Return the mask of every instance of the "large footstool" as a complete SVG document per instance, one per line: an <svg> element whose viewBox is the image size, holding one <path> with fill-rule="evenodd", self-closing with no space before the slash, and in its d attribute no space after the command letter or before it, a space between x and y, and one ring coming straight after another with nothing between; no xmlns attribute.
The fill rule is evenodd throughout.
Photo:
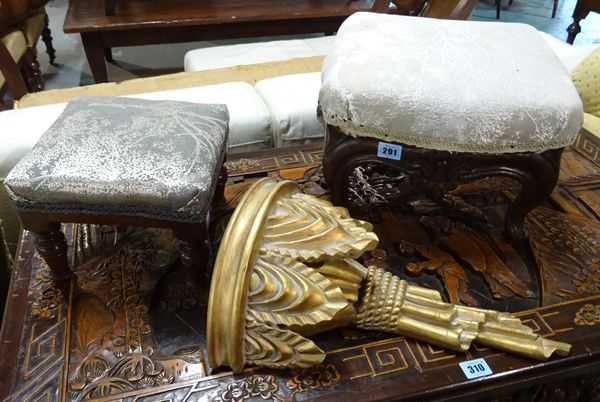
<svg viewBox="0 0 600 402"><path fill-rule="evenodd" d="M165 228L171 228L180 244L181 264L188 270L186 277L189 284L196 286L202 284L209 253L207 222L212 202L222 202L226 174L223 166L228 130L228 112L225 105L204 104L170 101L156 101L111 97L88 97L75 99L32 149L7 176L5 184L25 229L35 233L37 250L48 264L55 279L59 281L70 277L65 238L60 229L62 222L72 222Z"/></svg>
<svg viewBox="0 0 600 402"><path fill-rule="evenodd" d="M453 195L451 190L461 184L495 176L506 177L520 183L520 192L508 207L504 220L506 236L515 244L526 244L524 218L529 211L549 196L557 180L562 149L572 143L582 124L582 103L563 65L534 28L523 24L438 20L364 13L358 13L349 18L340 28L335 42L324 62L319 103L328 131L324 160L324 175L330 189L333 203L343 205L383 203L400 199L415 210L425 210L433 204L451 204L466 212L470 207ZM423 192L429 201L423 201Z"/></svg>

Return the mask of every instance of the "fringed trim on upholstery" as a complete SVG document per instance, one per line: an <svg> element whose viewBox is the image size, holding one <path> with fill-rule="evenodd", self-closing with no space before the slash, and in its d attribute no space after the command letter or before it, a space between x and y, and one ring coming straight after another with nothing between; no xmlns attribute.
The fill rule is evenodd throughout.
<svg viewBox="0 0 600 402"><path fill-rule="evenodd" d="M356 137L376 138L385 141L390 141L423 148L442 151L457 152L486 153L514 153L531 152L540 153L552 149L556 149L563 148L573 143L577 135L577 133L569 137L550 141L541 142L524 142L517 144L492 144L470 143L455 143L439 139L423 138L387 131L364 127L356 127L352 122L333 116L324 115L324 119L328 124L339 128L344 134Z"/></svg>
<svg viewBox="0 0 600 402"><path fill-rule="evenodd" d="M33 202L14 201L14 206L18 211L25 212L68 214L111 215L130 217L139 217L171 222L181 222L194 223L205 222L207 215L207 211L195 214L190 213L156 209L152 209L135 206L121 206L115 207L111 206L99 205L69 204L48 204Z"/></svg>

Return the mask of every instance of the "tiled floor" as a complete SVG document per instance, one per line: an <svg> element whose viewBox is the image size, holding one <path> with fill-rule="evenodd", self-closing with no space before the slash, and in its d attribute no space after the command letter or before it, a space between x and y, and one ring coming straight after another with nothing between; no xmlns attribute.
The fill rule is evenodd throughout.
<svg viewBox="0 0 600 402"><path fill-rule="evenodd" d="M50 18L59 67L49 66L42 42L39 46L40 62L45 79L47 89L61 88L89 84L93 82L80 40L78 35L66 35L61 31L68 0L54 0L46 5ZM196 43L120 48L114 50L114 56L119 66L109 65L109 77L115 81L137 77L178 71L182 69L184 55L189 49L220 44L216 42L196 42ZM501 21L520 22L531 24L538 29L549 33L562 40L566 40L566 28L572 21L571 17L576 0L559 0L559 6L556 18L551 18L552 0L514 0L512 5L508 7L508 0L503 0L503 8L501 14ZM591 13L581 24L583 30L576 39L575 44L600 43L600 14ZM482 0L472 16L472 20L491 21L495 20L494 0ZM229 44L234 41L221 41Z"/></svg>

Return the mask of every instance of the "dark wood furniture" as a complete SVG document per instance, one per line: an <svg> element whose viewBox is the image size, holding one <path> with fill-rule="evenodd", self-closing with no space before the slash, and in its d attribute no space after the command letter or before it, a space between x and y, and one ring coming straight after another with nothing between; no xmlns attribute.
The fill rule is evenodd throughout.
<svg viewBox="0 0 600 402"><path fill-rule="evenodd" d="M429 214L435 211L462 219L482 219L481 213L454 198L453 191L460 185L491 177L502 177L515 181L521 190L508 207L504 219L505 237L523 252L528 250L527 236L524 223L528 213L548 198L554 187L558 178L562 149L550 150L540 153L531 152L521 153L487 154L439 151L400 144L402 148L401 160L378 158L378 139L345 135L339 128L328 125L326 147L324 152L323 171L334 204L354 208L368 208L374 205L385 205L415 213Z"/></svg>
<svg viewBox="0 0 600 402"><path fill-rule="evenodd" d="M496 12L496 19L499 19L500 17L502 2L502 0L495 0ZM553 18L557 17L556 16L558 5L558 0L553 0L552 17ZM508 5L512 5L513 1L514 0L509 0Z"/></svg>
<svg viewBox="0 0 600 402"><path fill-rule="evenodd" d="M133 226L171 229L179 244L181 265L186 269L188 285L199 287L207 282L206 266L210 256L210 250L208 242L208 221L196 223L187 223L145 218L103 215L69 214L56 214L28 213L18 212L24 230L34 233L36 249L49 266L52 279L58 282L63 282L71 276L72 271L69 267L67 252L67 244L61 229L61 223L69 222L78 223L94 223L104 225Z"/></svg>
<svg viewBox="0 0 600 402"><path fill-rule="evenodd" d="M263 0L252 2L238 0L223 2L200 2L192 0L174 0L167 2L160 0L133 1L129 0L70 0L63 30L67 33L80 33L90 67L96 82L108 81L105 58L111 59L110 48L122 46L132 46L234 38L317 33L333 33L348 16L357 11L367 11L388 12L389 2L380 0L374 2L366 0L333 0L324 2L304 1ZM408 10L402 8L402 2L398 11L406 13L416 12L436 17L466 19L476 4L477 0L437 0L431 1L413 0Z"/></svg>
<svg viewBox="0 0 600 402"><path fill-rule="evenodd" d="M563 154L559 183L552 197L558 207L537 207L526 221L544 284L540 298L525 294L495 298L486 293L487 285L481 281L482 274L495 277L498 285L509 282L492 257L498 256L520 276L518 258L497 242L478 273L467 268L467 260L478 252L475 245L455 254L450 243L436 250L455 255L455 265L463 267L469 279L468 291L480 306L520 310L529 305L529 310L518 313L527 325L546 336L574 344L568 357L538 362L483 348L474 348L465 354L450 352L400 337L348 330L332 332L315 340L330 354L324 363L314 368L284 371L249 369L240 375L210 370L206 365L203 304L172 312L168 302L160 299L161 277L168 267L160 266L156 256L173 253L157 235L141 231L124 239L109 227L96 228L85 225L67 225L66 233L76 274L67 287L68 300L64 299L50 279L48 269L34 252L33 236L26 231L21 242L0 340L0 400L89 400L151 401L167 399L181 401L201 399L211 401L255 400L276 401L309 400L393 400L588 401L600 399L600 289L598 285L598 240L600 236L600 203L597 190L600 179L600 167L568 148ZM227 165L231 180L225 191L229 209L235 206L253 180L264 175L298 181L307 194L325 195L320 167L322 151L317 147L231 155ZM409 240L414 243L428 242L421 225L385 208L374 208L368 216L381 240L381 246L368 257L368 263L382 266L404 276L406 264L414 259L398 248ZM477 357L484 357L493 371L493 375L468 381L457 363ZM449 293L451 289L438 275L419 275L409 280ZM494 193L494 199L506 191L480 186L477 191ZM218 233L224 222L215 222L213 232ZM436 267L433 261L420 256L431 267Z"/></svg>
<svg viewBox="0 0 600 402"><path fill-rule="evenodd" d="M567 42L572 45L578 33L581 32L580 21L585 18L591 12L600 12L600 0L578 0L573 13L573 22L567 29L568 35Z"/></svg>
<svg viewBox="0 0 600 402"><path fill-rule="evenodd" d="M171 229L179 244L179 259L181 264L185 269L187 283L195 288L205 284L208 278L207 265L210 258L210 249L208 231L209 219L198 222L180 222L172 220L135 216L81 213L74 211L70 213L38 212L30 212L17 209L23 229L32 232L35 236L36 250L48 265L52 279L58 282L63 282L71 277L72 272L69 266L67 251L67 243L61 228L61 223L81 223L105 225L112 225ZM223 166L217 180L216 191L212 201L212 207L217 208L224 203L224 190L227 179L227 171Z"/></svg>
<svg viewBox="0 0 600 402"><path fill-rule="evenodd" d="M50 59L50 63L54 64L55 57L48 17L44 7L48 0L3 0L0 11L0 37L16 32L22 33L27 50L20 58L16 56L10 57L4 44L0 44L3 48L0 52L0 71L6 79L6 85L0 89L0 95L3 95L4 91L9 90L13 99L17 100L27 92L34 92L41 91L44 87L37 57L36 45L41 37L43 41ZM15 71L19 72L23 79L18 77ZM16 61L17 67L13 66Z"/></svg>

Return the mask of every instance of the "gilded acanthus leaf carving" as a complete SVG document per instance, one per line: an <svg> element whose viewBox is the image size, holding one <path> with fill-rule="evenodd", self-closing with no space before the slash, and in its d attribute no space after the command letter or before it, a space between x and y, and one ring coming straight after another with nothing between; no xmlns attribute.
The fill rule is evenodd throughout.
<svg viewBox="0 0 600 402"><path fill-rule="evenodd" d="M373 231L370 223L350 218L348 211L344 208L332 206L329 202L297 192L288 197L277 200L266 222L262 241L259 250L271 252L308 262L331 260L342 258L357 258L365 251L374 249L379 242Z"/></svg>
<svg viewBox="0 0 600 402"><path fill-rule="evenodd" d="M311 341L292 331L279 328L271 324L265 323L258 320L252 320L250 315L246 321L245 342L245 351L246 361L251 364L273 367L277 368L294 367L302 368L312 366L321 362L325 358L325 353Z"/></svg>
<svg viewBox="0 0 600 402"><path fill-rule="evenodd" d="M325 277L313 269L308 267L303 263L287 257L282 257L271 253L267 253L258 257L252 276L248 298L248 309L262 321L282 325L311 325L332 319L338 312L348 306L349 302L345 298L341 290Z"/></svg>

